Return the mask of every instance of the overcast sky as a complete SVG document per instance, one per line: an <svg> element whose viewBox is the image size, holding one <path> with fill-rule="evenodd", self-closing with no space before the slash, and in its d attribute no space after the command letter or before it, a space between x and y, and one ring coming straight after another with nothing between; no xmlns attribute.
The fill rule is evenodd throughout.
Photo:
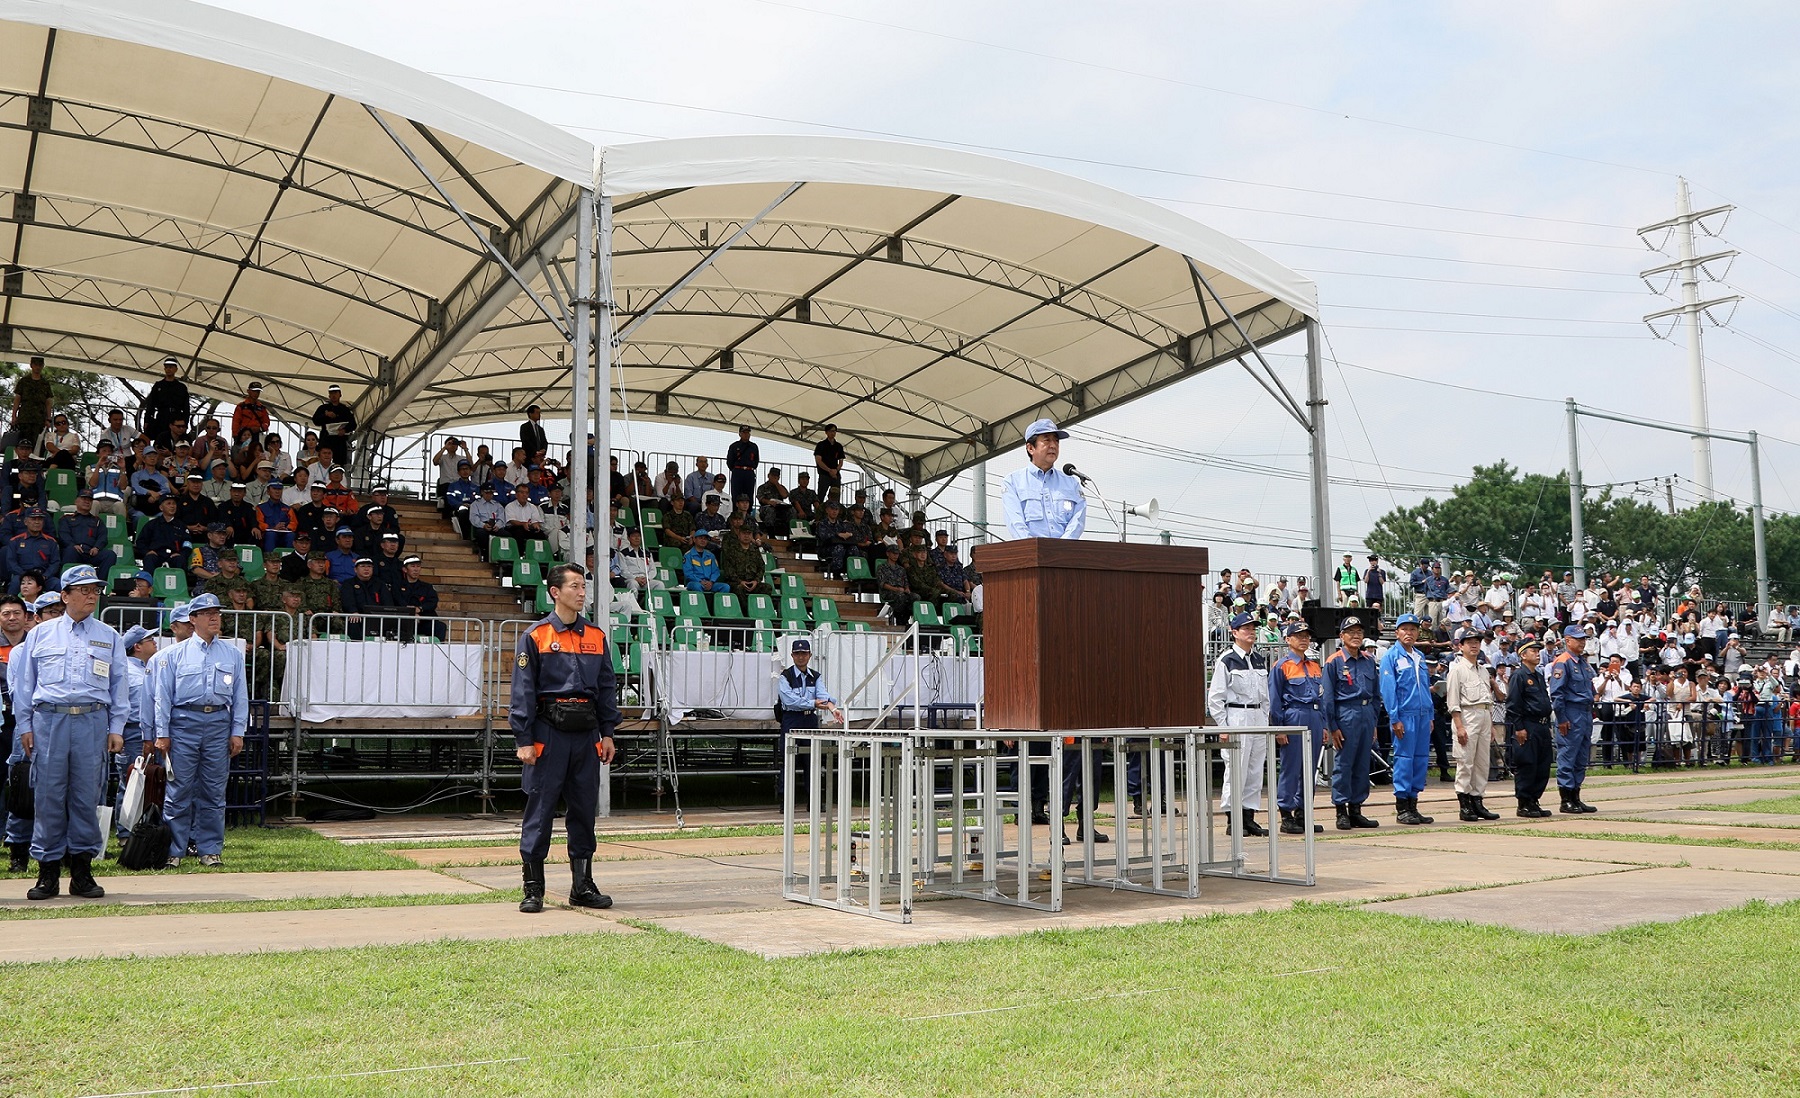
<svg viewBox="0 0 1800 1098"><path fill-rule="evenodd" d="M1634 228L1673 216L1677 174L1693 182L1696 207L1736 204L1722 241L1702 239L1701 250L1740 249L1726 286L1702 287L1705 296L1745 295L1728 326L1705 333L1713 427L1800 440L1800 190L1794 188L1798 9L1792 4L1681 5L1663 2L1234 4L866 3L684 0L614 3L228 0L225 6L333 38L451 78L601 143L727 133L846 133L950 144L1051 167L1149 198L1243 240L1317 281L1329 340L1330 431L1333 515L1336 548L1356 550L1372 519L1498 460L1549 473L1567 466L1562 397L1638 416L1687 421L1689 405L1684 345L1655 339L1639 317L1675 302L1650 293L1636 273L1667 260L1640 244ZM1305 436L1234 366L1091 421L1064 448L1118 498L1158 498L1183 540L1213 544L1215 561L1279 572L1305 569L1305 480L1141 453L1094 434L1302 472ZM1587 481L1693 476L1687 438L1590 420L1581 428ZM1765 447L1764 489L1771 509L1800 507L1800 448L1776 441ZM1742 446L1715 446L1719 491L1748 499L1748 466ZM638 427L638 449L724 447L709 433ZM1293 389L1304 388L1297 342L1276 360ZM1695 498L1691 479L1675 482L1677 503Z"/></svg>

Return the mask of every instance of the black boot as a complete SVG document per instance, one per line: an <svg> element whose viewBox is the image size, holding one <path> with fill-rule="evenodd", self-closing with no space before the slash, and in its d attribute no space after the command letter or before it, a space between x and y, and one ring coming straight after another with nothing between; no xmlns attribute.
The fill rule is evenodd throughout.
<svg viewBox="0 0 1800 1098"><path fill-rule="evenodd" d="M1408 799L1412 814L1418 824L1425 825L1433 824L1436 818L1423 815L1419 810L1418 805L1418 799L1416 796Z"/></svg>
<svg viewBox="0 0 1800 1098"><path fill-rule="evenodd" d="M1374 829L1380 826L1378 822L1368 817L1363 813L1361 804L1351 804L1350 809L1350 816L1352 827L1359 829Z"/></svg>
<svg viewBox="0 0 1800 1098"><path fill-rule="evenodd" d="M1350 830L1355 826L1351 818L1349 804L1337 804L1335 808L1336 812L1336 829L1341 831Z"/></svg>
<svg viewBox="0 0 1800 1098"><path fill-rule="evenodd" d="M1484 821L1491 821L1500 819L1498 814L1486 808L1482 795L1471 795L1472 808L1477 818Z"/></svg>
<svg viewBox="0 0 1800 1098"><path fill-rule="evenodd" d="M1597 813L1598 809L1583 802L1580 797L1580 788L1578 787L1571 792L1572 804L1577 812L1586 814Z"/></svg>
<svg viewBox="0 0 1800 1098"><path fill-rule="evenodd" d="M1565 814L1581 814L1583 810L1576 806L1575 794L1567 789L1558 789L1561 796L1561 804L1558 811Z"/></svg>
<svg viewBox="0 0 1800 1098"><path fill-rule="evenodd" d="M93 856L86 854L70 854L67 859L70 867L70 894L77 897L89 899L103 898L105 894L104 888L98 884L92 874L91 862Z"/></svg>
<svg viewBox="0 0 1800 1098"><path fill-rule="evenodd" d="M545 893L545 870L543 861L526 861L523 865L523 898L518 908L523 913L541 913L543 909L543 900Z"/></svg>
<svg viewBox="0 0 1800 1098"><path fill-rule="evenodd" d="M1536 818L1536 814L1530 801L1524 798L1518 798L1517 803L1516 816L1522 818Z"/></svg>
<svg viewBox="0 0 1800 1098"><path fill-rule="evenodd" d="M611 897L599 892L592 879L591 867L592 863L591 858L571 858L570 863L572 881L569 902L571 906L598 909L606 909L612 906Z"/></svg>
<svg viewBox="0 0 1800 1098"><path fill-rule="evenodd" d="M1264 837L1268 834L1267 830L1256 821L1254 810L1246 808L1241 810L1241 815L1243 826L1243 835L1250 837Z"/></svg>
<svg viewBox="0 0 1800 1098"><path fill-rule="evenodd" d="M42 900L57 897L60 893L60 873L62 864L60 860L40 861L37 884L26 893L29 900Z"/></svg>
<svg viewBox="0 0 1800 1098"><path fill-rule="evenodd" d="M1280 809L1280 819L1279 830L1282 835L1299 835L1304 833L1304 826L1298 810Z"/></svg>
<svg viewBox="0 0 1800 1098"><path fill-rule="evenodd" d="M9 872L16 873L23 873L29 869L29 843L14 843L9 845Z"/></svg>
<svg viewBox="0 0 1800 1098"><path fill-rule="evenodd" d="M1475 822L1480 818L1475 812L1472 795L1462 793L1458 793L1459 809L1459 820L1463 822Z"/></svg>

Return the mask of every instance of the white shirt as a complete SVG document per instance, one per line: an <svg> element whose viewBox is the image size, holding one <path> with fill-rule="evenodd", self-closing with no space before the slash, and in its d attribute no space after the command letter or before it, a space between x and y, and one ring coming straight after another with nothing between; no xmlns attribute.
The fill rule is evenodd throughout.
<svg viewBox="0 0 1800 1098"><path fill-rule="evenodd" d="M1595 673L1595 686L1598 702L1615 702L1629 695L1629 688L1633 680L1629 671L1621 666L1616 683L1607 679L1608 671L1603 667Z"/></svg>
<svg viewBox="0 0 1800 1098"><path fill-rule="evenodd" d="M290 485L282 490L281 497L281 502L285 505L292 507L299 507L311 502L311 493L310 488Z"/></svg>
<svg viewBox="0 0 1800 1098"><path fill-rule="evenodd" d="M528 501L522 502L515 500L507 504L503 511L503 519L506 524L532 525L530 524L542 525L544 520L541 508Z"/></svg>

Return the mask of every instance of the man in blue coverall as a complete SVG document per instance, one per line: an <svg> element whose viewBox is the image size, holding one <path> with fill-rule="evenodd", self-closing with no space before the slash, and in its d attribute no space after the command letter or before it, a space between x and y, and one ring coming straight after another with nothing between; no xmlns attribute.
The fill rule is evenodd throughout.
<svg viewBox="0 0 1800 1098"><path fill-rule="evenodd" d="M611 763L615 753L614 731L620 718L615 699L616 681L605 632L581 616L587 602L588 578L578 565L559 564L550 569L546 578L553 610L519 640L511 685L510 722L527 798L520 842L524 894L520 912L541 913L545 891L544 866L559 797L564 803L571 876L570 905L601 909L611 907L612 899L598 891L592 879L592 858L597 846L594 828L601 763Z"/></svg>
<svg viewBox="0 0 1800 1098"><path fill-rule="evenodd" d="M61 866L68 861L71 895L99 899L105 892L92 876L91 860L104 852L107 838L100 830L97 813L110 755L120 749L131 704L121 635L94 617L104 580L89 566L74 566L63 580L65 613L33 628L8 664L9 685L16 702L16 732L31 760L35 802L30 853L39 863L38 882L26 894L33 901L59 895Z"/></svg>
<svg viewBox="0 0 1800 1098"><path fill-rule="evenodd" d="M157 749L168 754L169 770L164 815L171 829L167 868L178 868L191 843L203 866L220 867L225 834L225 799L230 760L242 751L249 711L244 655L231 639L221 638L222 610L216 595L199 594L186 605L194 633L157 660L151 685Z"/></svg>
<svg viewBox="0 0 1800 1098"><path fill-rule="evenodd" d="M1323 706L1326 734L1336 754L1331 784L1337 830L1379 827L1378 823L1361 812L1370 792L1370 762L1375 740L1376 706L1380 696L1379 671L1375 660L1362 652L1365 627L1360 616L1350 615L1340 621L1340 646L1323 665Z"/></svg>
<svg viewBox="0 0 1800 1098"><path fill-rule="evenodd" d="M1393 737L1392 772L1398 823L1419 826L1434 821L1418 812L1418 799L1424 788L1428 765L1434 709L1430 674L1424 653L1416 647L1420 620L1413 614L1402 614L1396 623L1397 642L1382 657L1379 667L1381 698L1390 720Z"/></svg>
<svg viewBox="0 0 1800 1098"><path fill-rule="evenodd" d="M710 538L706 531L697 529L693 537L693 545L682 558L682 570L687 590L708 593L727 590L727 585L722 581L719 561L709 545Z"/></svg>
<svg viewBox="0 0 1800 1098"><path fill-rule="evenodd" d="M1026 451L1030 465L1007 476L1004 482L1002 501L1008 537L1014 539L1045 537L1079 540L1085 528L1086 504L1077 480L1056 468L1061 440L1069 435L1048 418L1032 422L1026 433Z"/></svg>
<svg viewBox="0 0 1800 1098"><path fill-rule="evenodd" d="M1556 776L1561 798L1560 812L1570 814L1595 813L1597 809L1581 801L1580 795L1590 756L1594 698L1594 669L1585 657L1586 633L1582 626L1570 625L1565 628L1565 650L1554 659L1546 676L1548 691L1552 701L1556 731Z"/></svg>
<svg viewBox="0 0 1800 1098"><path fill-rule="evenodd" d="M1323 685L1321 665L1307 654L1311 643L1310 627L1303 622L1294 622L1283 633L1289 649L1269 670L1270 723L1279 726L1302 726L1308 728L1312 744L1312 758L1316 759L1323 741L1324 715L1322 708ZM1305 834L1304 802L1311 799L1313 783L1311 767L1307 766L1303 739L1292 734L1277 738L1278 762L1277 802L1281 817L1280 830L1283 834ZM1314 824L1315 833L1323 828Z"/></svg>

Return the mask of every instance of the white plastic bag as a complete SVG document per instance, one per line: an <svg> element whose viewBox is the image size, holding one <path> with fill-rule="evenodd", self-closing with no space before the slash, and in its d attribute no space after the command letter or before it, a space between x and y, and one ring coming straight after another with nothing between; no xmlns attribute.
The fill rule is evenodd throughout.
<svg viewBox="0 0 1800 1098"><path fill-rule="evenodd" d="M133 830L142 814L145 788L145 765L148 757L140 755L132 761L128 772L124 791L120 798L118 813L120 827L127 831Z"/></svg>

